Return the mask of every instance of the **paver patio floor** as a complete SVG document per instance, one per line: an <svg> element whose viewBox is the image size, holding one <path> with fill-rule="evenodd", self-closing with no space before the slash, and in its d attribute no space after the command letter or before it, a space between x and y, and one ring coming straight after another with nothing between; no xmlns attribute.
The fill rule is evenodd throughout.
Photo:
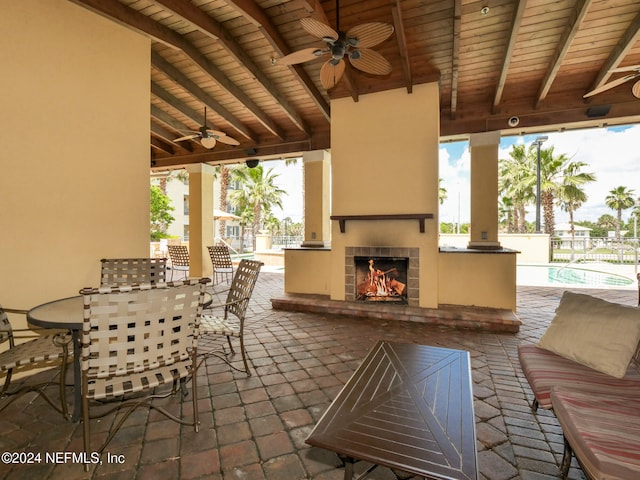
<svg viewBox="0 0 640 480"><path fill-rule="evenodd" d="M200 432L195 433L191 427L180 426L156 413L140 410L130 418L106 449L102 464L84 474L83 465L69 461L58 464L43 461L45 452L82 452L82 425L66 422L42 400L28 394L0 414L0 452L40 452L43 456L39 463L24 465L0 464L0 479L160 479L335 480L342 479L341 463L336 454L307 446L304 441L316 422L372 346L380 339L419 343L468 350L471 354L480 478L489 480L536 479L557 478L563 447L562 433L553 415L545 410L534 416L529 407L531 393L518 365L517 347L520 342L535 342L541 336L552 317L563 291L557 288L518 287L518 315L523 323L518 334L499 334L447 329L409 322L355 319L337 316L278 311L271 308L270 298L284 294L282 273L262 272L250 305L250 331L247 335L247 347L255 370L251 377L233 371L225 364L213 357L199 370ZM634 290L580 290L612 301L635 305L638 297ZM413 477L379 467L368 478L382 480L408 479ZM109 428L110 416L100 422L92 420L92 429L97 432ZM569 476L574 479L584 478L575 461ZM180 400L174 397L164 401L170 405ZM191 402L185 401L182 408L189 409Z"/></svg>

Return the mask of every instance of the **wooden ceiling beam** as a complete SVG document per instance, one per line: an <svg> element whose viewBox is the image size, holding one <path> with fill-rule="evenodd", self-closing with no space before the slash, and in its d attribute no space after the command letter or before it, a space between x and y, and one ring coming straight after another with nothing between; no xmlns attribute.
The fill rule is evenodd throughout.
<svg viewBox="0 0 640 480"><path fill-rule="evenodd" d="M517 37L525 10L527 4L527 0L517 0L517 3L514 9L510 32L509 31L509 36L502 60L502 65L493 103L493 110L499 105L501 101L509 70L511 60Z"/></svg>
<svg viewBox="0 0 640 480"><path fill-rule="evenodd" d="M206 152L173 156L162 158L154 158L153 163L153 167L158 169L198 163L222 164L239 163L244 161L248 158L260 157L262 159L269 158L301 156L306 151L327 149L330 148L330 136L327 132L326 134L315 134L310 138L303 140L277 143L268 145L260 145L257 149L256 155L248 156L237 150L232 149L220 150L214 150Z"/></svg>
<svg viewBox="0 0 640 480"><path fill-rule="evenodd" d="M252 141L257 142L257 138L255 134L230 112L228 111L211 96L192 81L165 59L158 53L152 50L151 55L151 62L153 66L184 89L227 121L241 134ZM191 119L204 118L198 114L197 116L188 115ZM201 126L204 121L197 121Z"/></svg>
<svg viewBox="0 0 640 480"><path fill-rule="evenodd" d="M193 130L188 126L172 117L172 116L155 105L151 104L151 117L164 124L176 131L181 132ZM167 91L166 95L169 95Z"/></svg>
<svg viewBox="0 0 640 480"><path fill-rule="evenodd" d="M282 109L297 127L309 136L311 132L308 126L285 97L237 42L226 28L203 11L192 4L181 0L154 0L176 16L196 27L199 31L220 43L229 55L245 69L262 87L264 91L274 99L276 104Z"/></svg>
<svg viewBox="0 0 640 480"><path fill-rule="evenodd" d="M610 70L617 68L629 51L640 38L640 14L639 12L615 47L598 73L589 91L590 92L603 85L607 82L611 74Z"/></svg>
<svg viewBox="0 0 640 480"><path fill-rule="evenodd" d="M151 82L151 93L171 107L174 108L189 118L190 118L196 123L200 125L204 124L204 116L190 107L185 103L154 82ZM253 144L258 144L258 140L254 140L251 138Z"/></svg>
<svg viewBox="0 0 640 480"><path fill-rule="evenodd" d="M190 42L181 35L146 16L116 1L92 0L71 0L72 2L84 7L134 30L170 47L181 51L192 61L238 101L242 103L262 125L274 135L281 139L285 138L284 131L264 112L237 86L215 65Z"/></svg>
<svg viewBox="0 0 640 480"><path fill-rule="evenodd" d="M192 153L193 147L188 141L177 143L174 142L175 138L179 138L175 134L162 126L151 123L151 131L152 135L158 137L162 140L173 146L177 146Z"/></svg>
<svg viewBox="0 0 640 480"><path fill-rule="evenodd" d="M174 150L172 146L159 139L152 136L150 142L151 147L155 148L164 152L170 155L174 155Z"/></svg>
<svg viewBox="0 0 640 480"><path fill-rule="evenodd" d="M238 11L260 31L265 38L271 45L277 55L283 57L292 52L267 14L252 0L228 0L227 3ZM328 122L330 121L330 107L320 91L301 65L290 65L289 69L299 83L305 90Z"/></svg>
<svg viewBox="0 0 640 480"><path fill-rule="evenodd" d="M457 109L458 85L459 67L460 45L461 24L462 6L462 0L454 0L453 26L452 39L452 51L451 74L451 101L450 112L451 118L455 118Z"/></svg>
<svg viewBox="0 0 640 480"><path fill-rule="evenodd" d="M403 70L403 74L406 88L408 93L412 93L413 82L411 68L408 55L406 39L402 14L402 10L400 5L399 0L391 0L391 6L395 32L398 43L399 51Z"/></svg>
<svg viewBox="0 0 640 480"><path fill-rule="evenodd" d="M592 0L577 0L570 17L567 26L557 47L553 57L549 63L549 67L542 82L541 87L538 94L535 108L539 108L541 103L546 97L561 67L573 40L577 34L590 6Z"/></svg>

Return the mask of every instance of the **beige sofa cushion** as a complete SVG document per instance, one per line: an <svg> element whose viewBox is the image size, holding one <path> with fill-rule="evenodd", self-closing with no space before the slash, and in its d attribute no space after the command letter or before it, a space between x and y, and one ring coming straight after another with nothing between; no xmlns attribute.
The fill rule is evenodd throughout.
<svg viewBox="0 0 640 480"><path fill-rule="evenodd" d="M566 291L562 298L551 323L539 342L538 346L581 364L617 378L623 377L640 341L640 309L634 307L612 303L592 296Z"/></svg>

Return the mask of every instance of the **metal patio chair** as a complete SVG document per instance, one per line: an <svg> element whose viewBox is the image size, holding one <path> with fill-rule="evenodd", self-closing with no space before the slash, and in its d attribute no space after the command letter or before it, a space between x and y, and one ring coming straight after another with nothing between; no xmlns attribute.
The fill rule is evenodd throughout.
<svg viewBox="0 0 640 480"><path fill-rule="evenodd" d="M101 259L101 274L100 285L114 287L129 284L158 283L162 283L166 281L166 258L113 258L109 259Z"/></svg>
<svg viewBox="0 0 640 480"><path fill-rule="evenodd" d="M87 288L81 291L84 298L84 318L81 339L82 347L82 405L84 447L88 456L92 452L102 452L129 416L139 407L154 409L173 421L199 429L196 370L198 365L196 360L200 321L208 278L158 284L129 285L120 287ZM180 385L183 397L187 395L185 383L189 379L192 383L192 407L183 410L193 412L191 418L181 417L154 403L154 399L167 397L176 393ZM98 418L123 409L100 448L91 447L91 419ZM156 392L156 387L172 385L163 392ZM104 406L96 413L92 412L96 404ZM120 400L109 405L104 404L115 399Z"/></svg>
<svg viewBox="0 0 640 480"><path fill-rule="evenodd" d="M168 245L167 247L171 264L171 273L170 280L173 281L173 277L174 271L180 271L184 272L185 279L189 276L190 268L190 260L189 253L188 249L186 245Z"/></svg>
<svg viewBox="0 0 640 480"><path fill-rule="evenodd" d="M248 306L262 265L261 261L242 259L238 266L227 294L225 303L211 306L212 311L216 309L222 310L219 315L206 313L202 315L200 330L203 340L208 336L225 336L230 349L230 353L214 349L202 352L203 358L212 355L220 358L236 370L251 375L249 368L244 340L246 315ZM236 367L228 357L235 353L230 337L235 337L239 339L239 346L244 369Z"/></svg>
<svg viewBox="0 0 640 480"><path fill-rule="evenodd" d="M229 284L233 277L234 269L230 254L229 249L226 245L207 246L213 267L213 284L215 285L220 284L223 278Z"/></svg>
<svg viewBox="0 0 640 480"><path fill-rule="evenodd" d="M0 344L8 343L9 347L0 353L0 373L5 375L4 385L0 391L0 400L7 399L0 407L0 412L21 396L30 392L35 392L66 418L68 418L68 409L66 401L65 389L66 373L69 356L69 346L72 341L72 335L68 331L52 333L38 334L38 330L28 329L13 329L6 313L26 314L26 310L4 309L0 304ZM25 381L24 385L14 390L10 390L13 373L27 369L45 367L57 367L53 376L49 381L35 384ZM59 406L45 394L45 389L54 382L56 376L59 376ZM16 343L16 339L20 342L24 339L29 339L24 343Z"/></svg>

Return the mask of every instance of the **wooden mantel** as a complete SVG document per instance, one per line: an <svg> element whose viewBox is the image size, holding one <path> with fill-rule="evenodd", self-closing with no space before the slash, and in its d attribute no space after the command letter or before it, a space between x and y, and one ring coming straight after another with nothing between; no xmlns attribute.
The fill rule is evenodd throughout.
<svg viewBox="0 0 640 480"><path fill-rule="evenodd" d="M345 234L346 221L369 220L369 221L376 220L418 220L419 222L420 233L425 233L425 219L430 219L434 218L434 215L430 213L423 213L421 214L380 214L358 215L334 215L330 216L330 220L336 220L339 222L340 232Z"/></svg>

